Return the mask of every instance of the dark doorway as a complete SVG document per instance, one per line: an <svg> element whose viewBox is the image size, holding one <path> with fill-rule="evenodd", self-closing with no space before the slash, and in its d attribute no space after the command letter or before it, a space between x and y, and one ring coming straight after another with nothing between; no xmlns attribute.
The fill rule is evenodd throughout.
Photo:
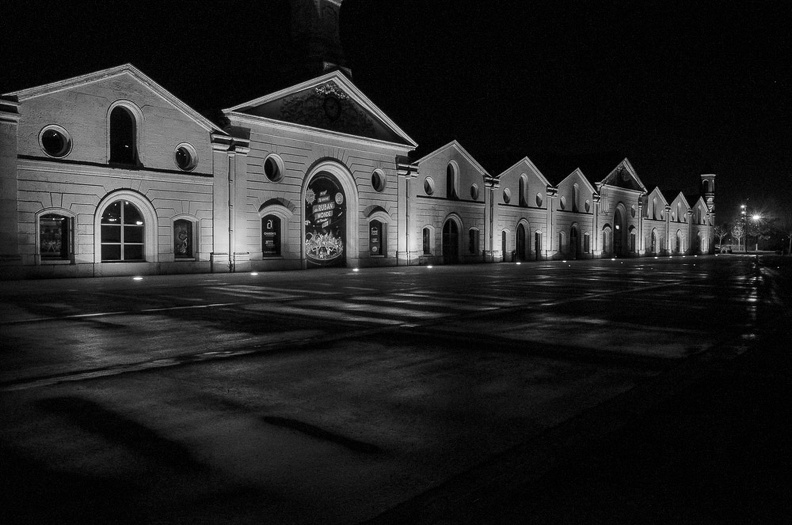
<svg viewBox="0 0 792 525"><path fill-rule="evenodd" d="M443 260L444 264L455 264L459 262L459 232L456 223L452 220L448 220L443 227L442 245L443 255Z"/></svg>
<svg viewBox="0 0 792 525"><path fill-rule="evenodd" d="M578 259L578 231L576 227L572 227L570 233L570 256L569 254L570 259Z"/></svg>
<svg viewBox="0 0 792 525"><path fill-rule="evenodd" d="M520 223L517 228L516 237L516 256L517 260L522 261L526 260L526 234L525 227Z"/></svg>
<svg viewBox="0 0 792 525"><path fill-rule="evenodd" d="M617 208L615 214L614 221L613 244L613 250L614 256L619 257L624 256L624 233L625 235L623 220L623 216L620 208Z"/></svg>
<svg viewBox="0 0 792 525"><path fill-rule="evenodd" d="M538 232L535 232L535 256L536 260L540 260L541 256L542 244L541 232L536 231Z"/></svg>

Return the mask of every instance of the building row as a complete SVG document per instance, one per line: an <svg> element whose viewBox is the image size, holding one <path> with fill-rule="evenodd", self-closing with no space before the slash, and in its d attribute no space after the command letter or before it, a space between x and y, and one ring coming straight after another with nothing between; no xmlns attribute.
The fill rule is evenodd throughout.
<svg viewBox="0 0 792 525"><path fill-rule="evenodd" d="M646 188L627 158L603 173L584 173L579 167L554 184L526 156L499 174L491 174L455 140L416 161L409 158L418 145L338 70L223 111L225 124L221 127L202 116L130 64L62 81L0 96L0 264L4 278L91 276L167 273L257 271L293 269L463 263L707 253L713 249L715 174L705 173L692 182L699 189L694 196Z"/></svg>

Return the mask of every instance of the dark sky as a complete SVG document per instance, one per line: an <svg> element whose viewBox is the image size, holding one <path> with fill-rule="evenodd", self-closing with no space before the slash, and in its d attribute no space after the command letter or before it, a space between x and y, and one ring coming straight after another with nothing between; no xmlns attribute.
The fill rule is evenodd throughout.
<svg viewBox="0 0 792 525"><path fill-rule="evenodd" d="M724 2L658 1L590 1L345 0L341 14L342 39L355 84L420 144L419 157L455 138L494 175L528 155L554 184L587 159L628 157L646 185L667 190L689 187L707 166L717 174L717 209L721 220L729 220L742 200L767 213L779 213L782 205L792 202L790 74L792 3L785 1ZM205 2L81 1L13 1L4 8L0 45L0 93L25 88L129 62L202 113L215 119L221 110L288 85L296 55L289 41L288 11L281 0Z"/></svg>

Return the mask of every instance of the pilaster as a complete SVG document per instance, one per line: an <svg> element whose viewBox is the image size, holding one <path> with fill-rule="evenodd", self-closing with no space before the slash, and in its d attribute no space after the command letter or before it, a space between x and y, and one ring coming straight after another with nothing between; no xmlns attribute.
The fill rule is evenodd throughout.
<svg viewBox="0 0 792 525"><path fill-rule="evenodd" d="M0 99L0 261L20 261L19 244L19 222L17 210L18 187L17 168L19 108L19 103L11 100Z"/></svg>

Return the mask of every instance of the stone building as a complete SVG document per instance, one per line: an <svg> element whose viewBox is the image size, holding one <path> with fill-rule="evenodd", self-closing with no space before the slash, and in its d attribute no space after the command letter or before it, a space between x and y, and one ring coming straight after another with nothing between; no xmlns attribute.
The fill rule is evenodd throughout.
<svg viewBox="0 0 792 525"><path fill-rule="evenodd" d="M703 253L713 250L715 174L701 174L699 195L663 194L658 188L648 191L627 158L601 172L578 168L546 176L527 156L494 176L455 140L415 161L409 160L418 144L353 84L338 37L340 0L291 0L294 47L304 50L306 81L224 110L222 126L210 121L130 64L0 96L0 268L3 278L94 276L166 273L256 271L311 268L468 263Z"/></svg>

